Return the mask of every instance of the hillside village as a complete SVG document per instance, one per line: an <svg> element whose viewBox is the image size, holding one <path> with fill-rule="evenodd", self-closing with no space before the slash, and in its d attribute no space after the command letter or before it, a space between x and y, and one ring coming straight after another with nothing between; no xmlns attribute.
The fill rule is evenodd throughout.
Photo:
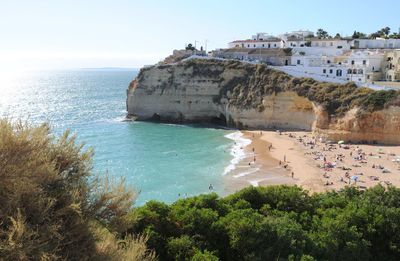
<svg viewBox="0 0 400 261"><path fill-rule="evenodd" d="M203 50L197 50L191 46L183 51L174 51L174 56L184 56L188 53L225 59L232 59L255 63L260 63L268 65L296 77L309 77L317 80L337 83L354 82L358 85L366 86L377 89L400 87L400 50L400 32L389 34L390 28L386 27L375 33L368 35L355 31L352 37L341 37L338 33L333 37L320 28L316 33L306 30L295 31L275 36L264 33L257 33L249 39L237 40L228 43L228 48L217 49L207 53Z"/></svg>

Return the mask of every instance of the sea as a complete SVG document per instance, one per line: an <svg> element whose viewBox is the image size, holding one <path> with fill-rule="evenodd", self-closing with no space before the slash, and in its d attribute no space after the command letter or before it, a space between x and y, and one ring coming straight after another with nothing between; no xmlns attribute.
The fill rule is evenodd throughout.
<svg viewBox="0 0 400 261"><path fill-rule="evenodd" d="M112 177L125 179L128 186L132 186L139 194L135 204L139 206L151 200L157 200L172 204L177 199L205 193L216 192L223 196L225 192L223 176L234 168L241 156L238 147L249 142L242 138L239 131L214 128L209 126L165 124L142 122L125 122L126 110L126 91L130 82L139 72L134 69L106 69L80 69L74 70L17 72L0 75L0 117L6 117L12 120L23 120L35 125L45 122L49 123L54 134L58 136L68 129L77 136L78 142L85 144L85 148L93 147L95 153L93 161L94 172L100 175L107 173Z"/></svg>

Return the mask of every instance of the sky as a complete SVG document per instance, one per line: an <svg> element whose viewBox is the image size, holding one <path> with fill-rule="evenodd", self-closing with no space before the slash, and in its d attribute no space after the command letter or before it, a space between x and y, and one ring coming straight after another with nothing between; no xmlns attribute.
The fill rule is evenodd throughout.
<svg viewBox="0 0 400 261"><path fill-rule="evenodd" d="M295 30L304 29L315 31L320 27L332 34L351 35L355 30L367 33L374 32L387 25L394 31L398 31L400 26L399 12L400 8L400 1L396 0L333 0L294 0L288 1L252 0L204 0L200 1L180 0L79 0L0 0L0 70L13 69L60 69L73 68L122 67L137 68L158 62L171 53L175 49L183 49L188 42L204 47L207 40L207 50L227 47L228 42L238 39L246 39L258 32L266 32L274 35Z"/></svg>

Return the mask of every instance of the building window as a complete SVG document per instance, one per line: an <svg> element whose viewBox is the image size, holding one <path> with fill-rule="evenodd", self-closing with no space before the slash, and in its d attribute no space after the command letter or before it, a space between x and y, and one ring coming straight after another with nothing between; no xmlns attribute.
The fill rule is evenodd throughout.
<svg viewBox="0 0 400 261"><path fill-rule="evenodd" d="M348 69L347 72L347 74L352 74L352 69Z"/></svg>
<svg viewBox="0 0 400 261"><path fill-rule="evenodd" d="M327 60L327 63L330 64L332 62L329 60Z"/></svg>
<svg viewBox="0 0 400 261"><path fill-rule="evenodd" d="M268 44L268 48L272 47L270 46L272 45Z"/></svg>
<svg viewBox="0 0 400 261"><path fill-rule="evenodd" d="M249 43L248 46L249 47L250 47Z"/></svg>
<svg viewBox="0 0 400 261"><path fill-rule="evenodd" d="M297 64L300 65L301 64L301 60L297 60Z"/></svg>
<svg viewBox="0 0 400 261"><path fill-rule="evenodd" d="M274 44L274 47L276 47L276 44Z"/></svg>
<svg viewBox="0 0 400 261"><path fill-rule="evenodd" d="M262 47L265 47L265 44L262 44Z"/></svg>
<svg viewBox="0 0 400 261"><path fill-rule="evenodd" d="M367 75L367 79L370 79L370 75Z"/></svg>
<svg viewBox="0 0 400 261"><path fill-rule="evenodd" d="M366 65L366 60L363 60L363 65Z"/></svg>
<svg viewBox="0 0 400 261"><path fill-rule="evenodd" d="M253 46L256 47L255 43Z"/></svg>
<svg viewBox="0 0 400 261"><path fill-rule="evenodd" d="M333 46L333 42L330 42L330 46Z"/></svg>
<svg viewBox="0 0 400 261"><path fill-rule="evenodd" d="M340 69L336 70L336 76L340 77L341 75L342 77L342 71L343 70Z"/></svg>
<svg viewBox="0 0 400 261"><path fill-rule="evenodd" d="M332 68L331 70L330 68L329 73L332 74L333 72Z"/></svg>
<svg viewBox="0 0 400 261"><path fill-rule="evenodd" d="M363 70L361 69L359 69L358 72L358 74L363 74Z"/></svg>
<svg viewBox="0 0 400 261"><path fill-rule="evenodd" d="M323 69L323 73L325 74L326 73L326 69Z"/></svg>
<svg viewBox="0 0 400 261"><path fill-rule="evenodd" d="M353 74L357 74L357 69L353 69L352 75Z"/></svg>
<svg viewBox="0 0 400 261"><path fill-rule="evenodd" d="M355 63L353 59L351 62L351 65L354 65Z"/></svg>

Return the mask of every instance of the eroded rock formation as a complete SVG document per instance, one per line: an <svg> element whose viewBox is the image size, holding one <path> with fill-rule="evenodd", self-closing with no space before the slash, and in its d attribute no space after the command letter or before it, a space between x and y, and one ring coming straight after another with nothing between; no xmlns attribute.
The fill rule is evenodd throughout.
<svg viewBox="0 0 400 261"><path fill-rule="evenodd" d="M261 65L256 65L239 62L208 59L189 59L174 64L160 65L144 68L130 85L127 94L127 105L128 115L133 116L140 120L150 120L181 123L198 122L214 123L231 127L255 129L309 130L333 140L347 140L365 142L374 142L390 144L400 144L400 112L398 92L378 92L363 88L357 88L354 84L340 85L317 82L311 79L292 77Z"/></svg>

